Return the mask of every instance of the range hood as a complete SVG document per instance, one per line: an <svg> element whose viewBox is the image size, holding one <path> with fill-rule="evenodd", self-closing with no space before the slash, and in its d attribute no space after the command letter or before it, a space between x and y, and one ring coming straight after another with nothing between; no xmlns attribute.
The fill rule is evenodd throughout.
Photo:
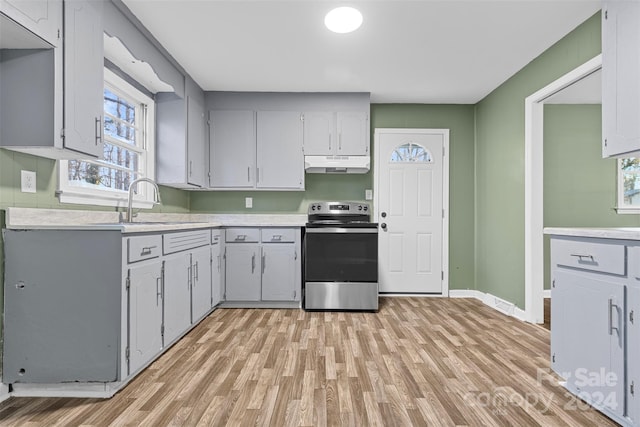
<svg viewBox="0 0 640 427"><path fill-rule="evenodd" d="M305 156L305 171L308 173L367 173L370 168L370 156Z"/></svg>

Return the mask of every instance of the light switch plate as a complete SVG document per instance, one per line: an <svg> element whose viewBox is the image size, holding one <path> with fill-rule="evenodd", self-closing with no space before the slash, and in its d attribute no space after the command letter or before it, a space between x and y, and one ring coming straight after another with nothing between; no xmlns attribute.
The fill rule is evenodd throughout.
<svg viewBox="0 0 640 427"><path fill-rule="evenodd" d="M365 192L365 200L372 200L373 198L373 194L371 189L366 189Z"/></svg>
<svg viewBox="0 0 640 427"><path fill-rule="evenodd" d="M245 207L248 208L252 208L253 206L253 202L252 197L246 197L245 200Z"/></svg>
<svg viewBox="0 0 640 427"><path fill-rule="evenodd" d="M27 193L36 193L36 172L32 171L21 170L21 191Z"/></svg>

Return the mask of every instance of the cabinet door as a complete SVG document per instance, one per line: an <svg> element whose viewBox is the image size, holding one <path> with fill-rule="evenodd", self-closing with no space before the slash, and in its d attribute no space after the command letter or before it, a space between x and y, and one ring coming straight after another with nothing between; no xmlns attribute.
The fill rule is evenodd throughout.
<svg viewBox="0 0 640 427"><path fill-rule="evenodd" d="M300 112L275 111L258 111L257 116L257 187L275 189L304 189L304 158L302 149L303 135L303 129Z"/></svg>
<svg viewBox="0 0 640 427"><path fill-rule="evenodd" d="M304 112L304 155L330 155L334 154L336 145L335 136L335 124L333 112Z"/></svg>
<svg viewBox="0 0 640 427"><path fill-rule="evenodd" d="M640 419L640 364L636 362L640 359L640 281L638 277L633 277L634 285L627 287L627 311L626 316L627 338L627 415L637 426Z"/></svg>
<svg viewBox="0 0 640 427"><path fill-rule="evenodd" d="M264 244L262 248L262 300L277 301L292 301L297 300L297 293L296 268L297 256L295 244Z"/></svg>
<svg viewBox="0 0 640 427"><path fill-rule="evenodd" d="M64 30L65 34L64 49L64 147L94 157L103 157L102 126L104 73L103 68L104 57L103 52L103 2L84 0L65 0L64 5Z"/></svg>
<svg viewBox="0 0 640 427"><path fill-rule="evenodd" d="M211 308L212 288L211 255L211 250L209 246L193 250L191 257L192 284L191 303L192 309L191 322L193 323L202 318Z"/></svg>
<svg viewBox="0 0 640 427"><path fill-rule="evenodd" d="M205 187L205 131L204 108L204 101L203 96L189 95L187 99L187 183L201 187Z"/></svg>
<svg viewBox="0 0 640 427"><path fill-rule="evenodd" d="M552 340L556 345L551 357L555 359L554 369L559 368L564 372L560 375L566 379L568 387L581 398L597 406L604 407L622 417L625 403L624 340L625 285L598 278L593 274L585 274L568 270L556 269L553 274L555 283L552 298L552 306L557 306L552 314L554 334ZM565 341L560 348L557 344L558 340ZM556 300L557 295L564 295Z"/></svg>
<svg viewBox="0 0 640 427"><path fill-rule="evenodd" d="M211 307L218 305L222 299L222 266L221 241L218 242L220 243L216 243L211 246L212 266L212 290Z"/></svg>
<svg viewBox="0 0 640 427"><path fill-rule="evenodd" d="M129 351L129 374L134 373L154 357L162 348L162 337L161 333L163 304L161 262L151 262L129 268Z"/></svg>
<svg viewBox="0 0 640 427"><path fill-rule="evenodd" d="M337 112L337 127L338 137L337 154L342 155L369 155L369 138L368 115L366 112L356 112Z"/></svg>
<svg viewBox="0 0 640 427"><path fill-rule="evenodd" d="M227 244L225 251L226 265L225 296L227 301L259 301L261 297L260 282L260 278L261 268L260 263L261 259L260 255L261 253L259 244L247 244Z"/></svg>
<svg viewBox="0 0 640 427"><path fill-rule="evenodd" d="M255 188L256 137L255 130L255 116L253 111L240 110L236 111L215 110L209 112L210 138L210 186L218 188Z"/></svg>
<svg viewBox="0 0 640 427"><path fill-rule="evenodd" d="M189 253L183 252L167 256L164 262L164 339L164 345L170 344L191 326L191 278L190 257Z"/></svg>
<svg viewBox="0 0 640 427"><path fill-rule="evenodd" d="M603 131L603 158L640 150L640 86L640 19L640 1L604 1L602 11L602 109Z"/></svg>
<svg viewBox="0 0 640 427"><path fill-rule="evenodd" d="M5 14L18 23L54 46L60 46L62 25L62 0L2 0L0 3L0 12Z"/></svg>

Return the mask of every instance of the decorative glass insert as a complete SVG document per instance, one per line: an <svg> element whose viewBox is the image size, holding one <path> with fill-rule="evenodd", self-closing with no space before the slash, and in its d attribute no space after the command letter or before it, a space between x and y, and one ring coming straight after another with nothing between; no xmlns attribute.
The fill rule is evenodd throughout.
<svg viewBox="0 0 640 427"><path fill-rule="evenodd" d="M433 162L433 158L429 150L418 144L410 142L397 147L393 152L392 151L390 162L404 162L425 163L429 163Z"/></svg>

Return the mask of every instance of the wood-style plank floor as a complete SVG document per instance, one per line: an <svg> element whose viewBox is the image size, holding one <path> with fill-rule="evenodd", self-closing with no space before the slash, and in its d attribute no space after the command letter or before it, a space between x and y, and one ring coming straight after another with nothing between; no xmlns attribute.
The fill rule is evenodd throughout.
<svg viewBox="0 0 640 427"><path fill-rule="evenodd" d="M277 309L218 309L115 396L107 400L66 398L12 398L0 404L0 426L47 426L165 426L269 425L274 426L426 426L614 426L612 421L569 396L557 383L557 378L549 369L549 331L503 315L475 300L438 298L382 298L379 313L340 313Z"/></svg>

